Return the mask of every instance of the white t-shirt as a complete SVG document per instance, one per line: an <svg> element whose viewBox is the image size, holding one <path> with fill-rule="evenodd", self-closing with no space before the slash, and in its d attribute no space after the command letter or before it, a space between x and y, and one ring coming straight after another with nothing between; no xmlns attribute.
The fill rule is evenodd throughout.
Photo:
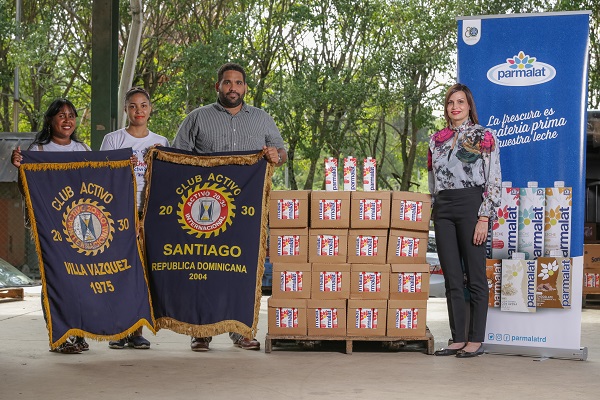
<svg viewBox="0 0 600 400"><path fill-rule="evenodd" d="M142 203L142 195L145 183L144 177L147 167L144 157L148 149L157 144L163 146L169 146L168 140L162 136L149 131L148 135L142 138L137 138L128 133L125 128L123 128L105 135L100 150L114 150L131 147L135 156L137 157L138 162L134 168L137 186L137 204L139 209Z"/></svg>
<svg viewBox="0 0 600 400"><path fill-rule="evenodd" d="M77 142L73 140L67 145L61 145L51 141L48 143L43 145L35 144L35 143L30 146L28 150L31 151L39 151L58 152L81 151L90 151L91 149L85 144L81 142Z"/></svg>

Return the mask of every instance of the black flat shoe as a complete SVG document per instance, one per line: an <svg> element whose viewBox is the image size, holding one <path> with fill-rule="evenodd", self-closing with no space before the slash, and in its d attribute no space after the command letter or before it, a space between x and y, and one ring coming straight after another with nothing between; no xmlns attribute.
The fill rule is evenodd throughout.
<svg viewBox="0 0 600 400"><path fill-rule="evenodd" d="M456 355L457 358L467 358L476 357L480 355L484 354L483 345L480 345L480 346L477 350L472 352L468 352L463 350L460 350Z"/></svg>
<svg viewBox="0 0 600 400"><path fill-rule="evenodd" d="M463 349L466 345L461 348L456 349L444 348L443 348L434 352L434 355L437 356L446 356L457 355L457 353Z"/></svg>

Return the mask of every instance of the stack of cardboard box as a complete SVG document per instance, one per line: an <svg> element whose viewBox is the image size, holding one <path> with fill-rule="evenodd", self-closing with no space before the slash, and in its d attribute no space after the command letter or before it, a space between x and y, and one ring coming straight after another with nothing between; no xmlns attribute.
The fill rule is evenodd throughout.
<svg viewBox="0 0 600 400"><path fill-rule="evenodd" d="M600 241L598 240L596 228L596 223L586 223L584 227L585 228L584 241L584 267L583 290L583 295L592 294L600 294Z"/></svg>
<svg viewBox="0 0 600 400"><path fill-rule="evenodd" d="M409 192L369 191L275 191L271 193L270 216L270 251L273 268L272 297L268 301L270 335L320 337L324 336L347 337L373 336L404 337L423 337L426 331L426 309L429 287L429 268L426 258L431 202L429 195ZM282 213L282 204L298 204L297 214ZM290 214L298 217L292 220Z"/></svg>

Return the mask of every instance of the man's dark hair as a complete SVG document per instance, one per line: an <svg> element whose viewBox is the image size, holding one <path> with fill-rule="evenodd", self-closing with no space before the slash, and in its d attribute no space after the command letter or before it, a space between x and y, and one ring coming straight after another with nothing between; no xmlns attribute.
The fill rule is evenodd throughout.
<svg viewBox="0 0 600 400"><path fill-rule="evenodd" d="M222 81L224 72L231 70L237 71L241 73L242 74L244 83L246 83L246 73L243 67L240 65L236 63L225 63L219 68L218 73L218 80L219 84Z"/></svg>

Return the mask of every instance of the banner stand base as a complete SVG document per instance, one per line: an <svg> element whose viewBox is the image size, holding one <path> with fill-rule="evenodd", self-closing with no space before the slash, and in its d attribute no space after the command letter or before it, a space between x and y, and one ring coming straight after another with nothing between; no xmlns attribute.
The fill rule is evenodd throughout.
<svg viewBox="0 0 600 400"><path fill-rule="evenodd" d="M576 349L546 348L536 347L519 346L490 344L484 343L484 349L486 353L490 354L511 355L515 355L540 358L542 359L547 358L571 360L583 361L587 361L588 352L587 347Z"/></svg>

